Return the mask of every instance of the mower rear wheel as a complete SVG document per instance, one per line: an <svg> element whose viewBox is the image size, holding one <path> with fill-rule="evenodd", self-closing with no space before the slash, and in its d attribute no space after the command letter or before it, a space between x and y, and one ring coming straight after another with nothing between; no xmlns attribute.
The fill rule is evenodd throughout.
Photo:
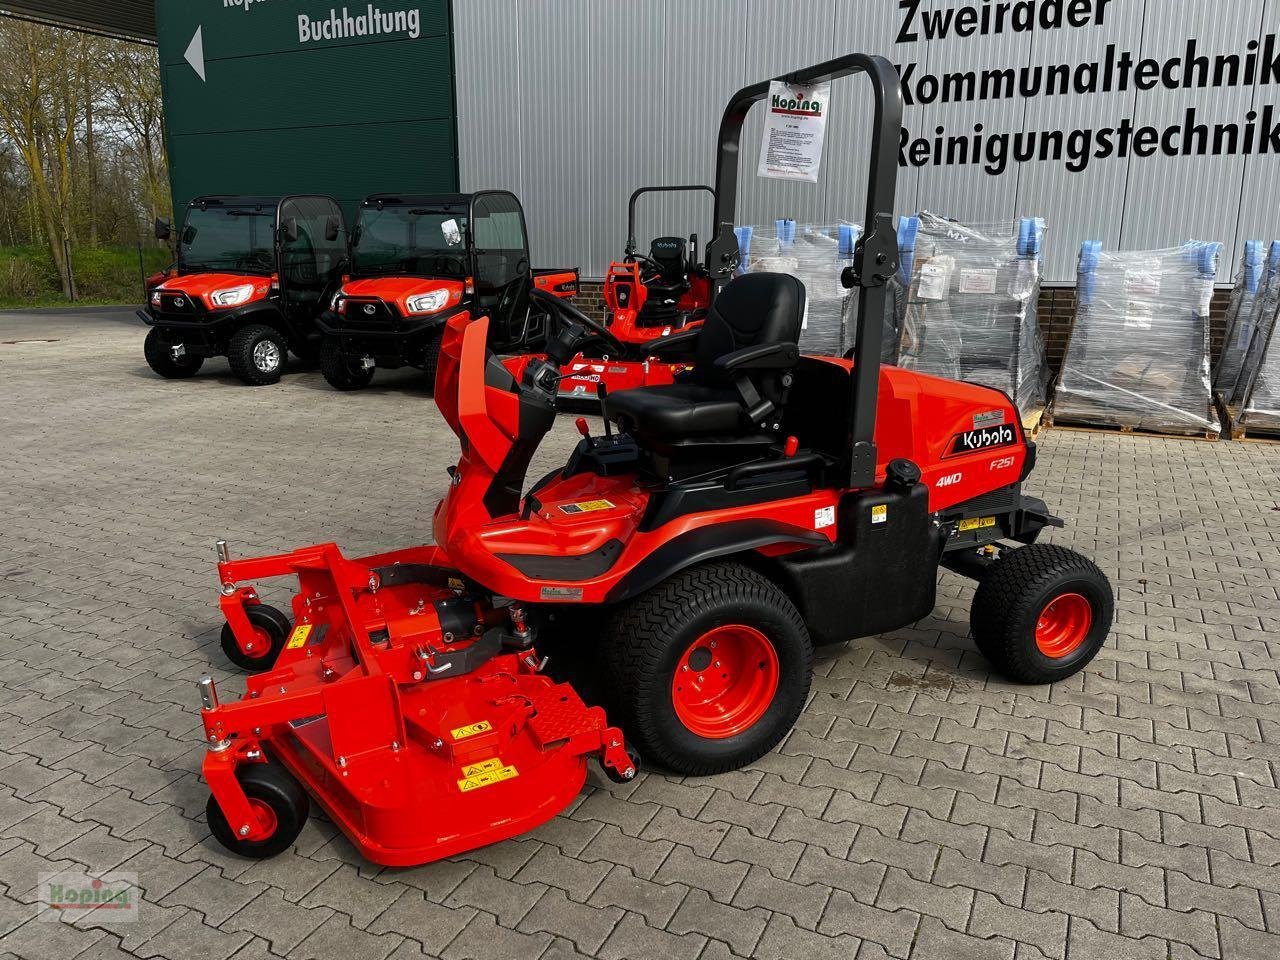
<svg viewBox="0 0 1280 960"><path fill-rule="evenodd" d="M364 388L372 381L375 372L373 367L355 366L343 350L339 341L335 338L326 338L320 346L320 367L325 380L334 388L341 391L352 391Z"/></svg>
<svg viewBox="0 0 1280 960"><path fill-rule="evenodd" d="M671 770L686 775L709 775L744 767L772 749L792 728L807 698L811 682L812 646L804 621L786 594L773 581L737 562L717 562L682 571L630 602L617 613L606 634L605 657L610 706L626 733L646 757Z"/></svg>
<svg viewBox="0 0 1280 960"><path fill-rule="evenodd" d="M247 651L242 649L229 623L224 623L221 634L221 645L224 653L230 661L246 671L256 673L270 670L274 665L292 628L289 618L277 608L264 604L246 606L246 614L255 631L254 649Z"/></svg>
<svg viewBox="0 0 1280 960"><path fill-rule="evenodd" d="M1034 544L1003 552L980 579L971 608L971 630L980 652L1004 675L1020 683L1047 684L1069 677L1084 668L1100 651L1109 633L1114 611L1113 591L1105 574L1091 561L1074 551L1051 544Z"/></svg>
<svg viewBox="0 0 1280 960"><path fill-rule="evenodd" d="M240 836L244 825L232 828L213 794L209 797L206 808L207 819L212 835L231 853L251 859L266 859L281 853L292 845L305 825L309 814L309 798L304 788L282 764L274 760L265 763L252 763L240 767L236 774L258 822L250 827L256 831L263 831L265 835L250 839Z"/></svg>
<svg viewBox="0 0 1280 960"><path fill-rule="evenodd" d="M144 356L150 368L159 375L167 379L182 379L194 376L200 369L203 363L203 357L186 354L180 359L175 360L172 354L171 345L164 341L158 328L153 327L148 333L144 342Z"/></svg>
<svg viewBox="0 0 1280 960"><path fill-rule="evenodd" d="M252 324L238 331L232 336L227 353L229 363L233 373L248 385L259 386L275 384L280 380L287 362L288 350L287 338L275 328L264 324Z"/></svg>

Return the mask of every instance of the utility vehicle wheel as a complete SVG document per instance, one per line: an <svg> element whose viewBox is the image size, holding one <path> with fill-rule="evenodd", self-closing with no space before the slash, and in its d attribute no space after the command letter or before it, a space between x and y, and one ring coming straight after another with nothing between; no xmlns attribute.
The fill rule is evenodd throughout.
<svg viewBox="0 0 1280 960"><path fill-rule="evenodd" d="M1081 671L1102 648L1110 629L1114 608L1112 588L1104 573L1091 561L1076 552L1055 545L1035 544L1003 552L979 582L971 609L971 629L979 650L999 671L1017 682L1046 685Z"/></svg>
<svg viewBox="0 0 1280 960"><path fill-rule="evenodd" d="M246 384L257 386L278 383L286 365L288 349L286 338L276 329L267 325L254 324L239 330L231 339L227 355L232 371Z"/></svg>
<svg viewBox="0 0 1280 960"><path fill-rule="evenodd" d="M434 396L437 372L442 345L443 333L438 333L429 340L424 349L424 355L422 368Z"/></svg>
<svg viewBox="0 0 1280 960"><path fill-rule="evenodd" d="M740 768L771 750L792 727L806 700L811 683L812 645L801 616L784 592L767 578L739 563L721 561L681 571L620 609L606 634L605 655L610 702L627 735L645 756L678 773L703 776Z"/></svg>
<svg viewBox="0 0 1280 960"><path fill-rule="evenodd" d="M246 607L246 614L254 630L254 641L250 650L242 650L229 624L224 623L221 633L221 645L224 653L231 662L247 671L256 673L271 670L292 628L289 618L279 610L264 603Z"/></svg>
<svg viewBox="0 0 1280 960"><path fill-rule="evenodd" d="M333 338L327 338L322 344L320 350L320 367L326 381L337 390L344 391L358 390L368 386L374 375L374 368L364 366L359 359L353 360L344 353L339 342Z"/></svg>
<svg viewBox="0 0 1280 960"><path fill-rule="evenodd" d="M188 355L176 360L172 356L171 346L162 340L159 329L154 327L149 330L144 343L144 356L150 368L159 375L167 379L181 379L193 376L198 372L203 363L203 357Z"/></svg>
<svg viewBox="0 0 1280 960"><path fill-rule="evenodd" d="M253 763L239 767L236 775L248 798L257 822L249 825L252 831L246 836L241 836L242 824L231 826L214 796L210 795L206 808L208 822L212 835L230 852L250 859L265 859L281 853L292 845L305 825L309 811L309 798L303 787L282 764L273 760L266 763Z"/></svg>

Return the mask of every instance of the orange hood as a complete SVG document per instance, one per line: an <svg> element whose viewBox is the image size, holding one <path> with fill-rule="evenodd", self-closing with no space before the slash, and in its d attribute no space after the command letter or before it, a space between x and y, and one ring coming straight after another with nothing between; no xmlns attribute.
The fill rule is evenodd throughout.
<svg viewBox="0 0 1280 960"><path fill-rule="evenodd" d="M233 306L238 307L264 299L269 295L272 287L272 279L258 275L244 275L229 273L201 273L178 276L170 278L153 291L174 292L184 293L193 298L199 298L208 310L233 308L214 305L212 295L217 292L242 286L253 286L253 292L248 299Z"/></svg>
<svg viewBox="0 0 1280 960"><path fill-rule="evenodd" d="M409 315L408 300L413 297L439 290L448 291L449 298L439 312L457 306L464 296L465 284L460 281L404 276L389 276L349 280L343 286L341 295L345 297L380 300L386 303L394 303L403 315Z"/></svg>

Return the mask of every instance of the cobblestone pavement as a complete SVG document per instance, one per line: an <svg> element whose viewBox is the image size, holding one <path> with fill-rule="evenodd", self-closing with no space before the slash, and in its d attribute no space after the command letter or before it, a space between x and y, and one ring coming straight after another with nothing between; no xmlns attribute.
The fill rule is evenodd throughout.
<svg viewBox="0 0 1280 960"><path fill-rule="evenodd" d="M1276 659L1280 654L1280 446L1176 441L1050 431L1031 487L1070 521L1050 538L1088 552L1114 577L1119 602L1113 642L1084 674L1053 688L1016 688L992 676L966 636L969 585L947 575L936 613L913 628L820 652L814 695L795 732L770 756L734 775L687 781L650 772L624 789L593 779L570 811L530 835L426 868L374 869L327 823L314 817L294 851L262 864L227 857L206 835L195 678L211 671L227 694L240 684L219 653L212 541L223 535L241 555L332 539L363 552L421 540L456 446L415 374L384 376L361 395L337 395L312 371L259 391L234 385L221 360L192 382L163 383L143 366L140 327L63 315L0 317L0 342L0 356L0 951L25 958L412 958L792 958L1220 958L1280 958L1280 692ZM42 923L35 904L39 872L74 867L135 871L146 894L134 924L111 923L101 912ZM542 456L546 466L564 455L573 431L564 423Z"/></svg>

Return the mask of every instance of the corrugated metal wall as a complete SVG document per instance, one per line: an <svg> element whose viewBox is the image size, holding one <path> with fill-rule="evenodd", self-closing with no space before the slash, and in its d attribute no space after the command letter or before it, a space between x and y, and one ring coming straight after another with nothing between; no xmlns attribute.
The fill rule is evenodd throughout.
<svg viewBox="0 0 1280 960"><path fill-rule="evenodd" d="M550 265L580 265L587 276L599 276L624 244L626 199L640 185L712 180L714 139L722 107L736 88L853 50L884 54L897 64L916 63L916 76L991 67L1045 66L1101 58L1109 43L1143 56L1175 56L1193 36L1204 53L1245 53L1248 42L1280 29L1280 0L1108 0L1104 25L897 44L905 12L890 0L454 0L461 187L494 186L514 189L526 203L537 261ZM1073 281L1079 243L1087 238L1129 248L1174 245L1190 237L1223 241L1232 264L1240 239L1280 236L1280 155L1094 159L1083 172L1071 173L1061 161L1030 161L993 176L974 164L901 169L898 212L928 209L974 222L1040 214L1050 221L1045 274L1050 281ZM1180 122L1188 106L1195 106L1202 122L1243 122L1245 112L1280 100L1259 78L1257 85L1171 91L1117 92L909 106L905 121L913 136L932 136L937 126L962 135L980 121L987 132L1066 130L1114 125L1125 118L1161 127ZM739 222L764 223L785 215L810 223L862 218L868 99L855 78L836 83L821 181L816 186L758 179L754 174L760 138L759 108L744 133ZM642 243L660 233L707 235L711 201L699 200L652 199L643 207L639 232ZM920 12L997 5L974 0L922 0Z"/></svg>

